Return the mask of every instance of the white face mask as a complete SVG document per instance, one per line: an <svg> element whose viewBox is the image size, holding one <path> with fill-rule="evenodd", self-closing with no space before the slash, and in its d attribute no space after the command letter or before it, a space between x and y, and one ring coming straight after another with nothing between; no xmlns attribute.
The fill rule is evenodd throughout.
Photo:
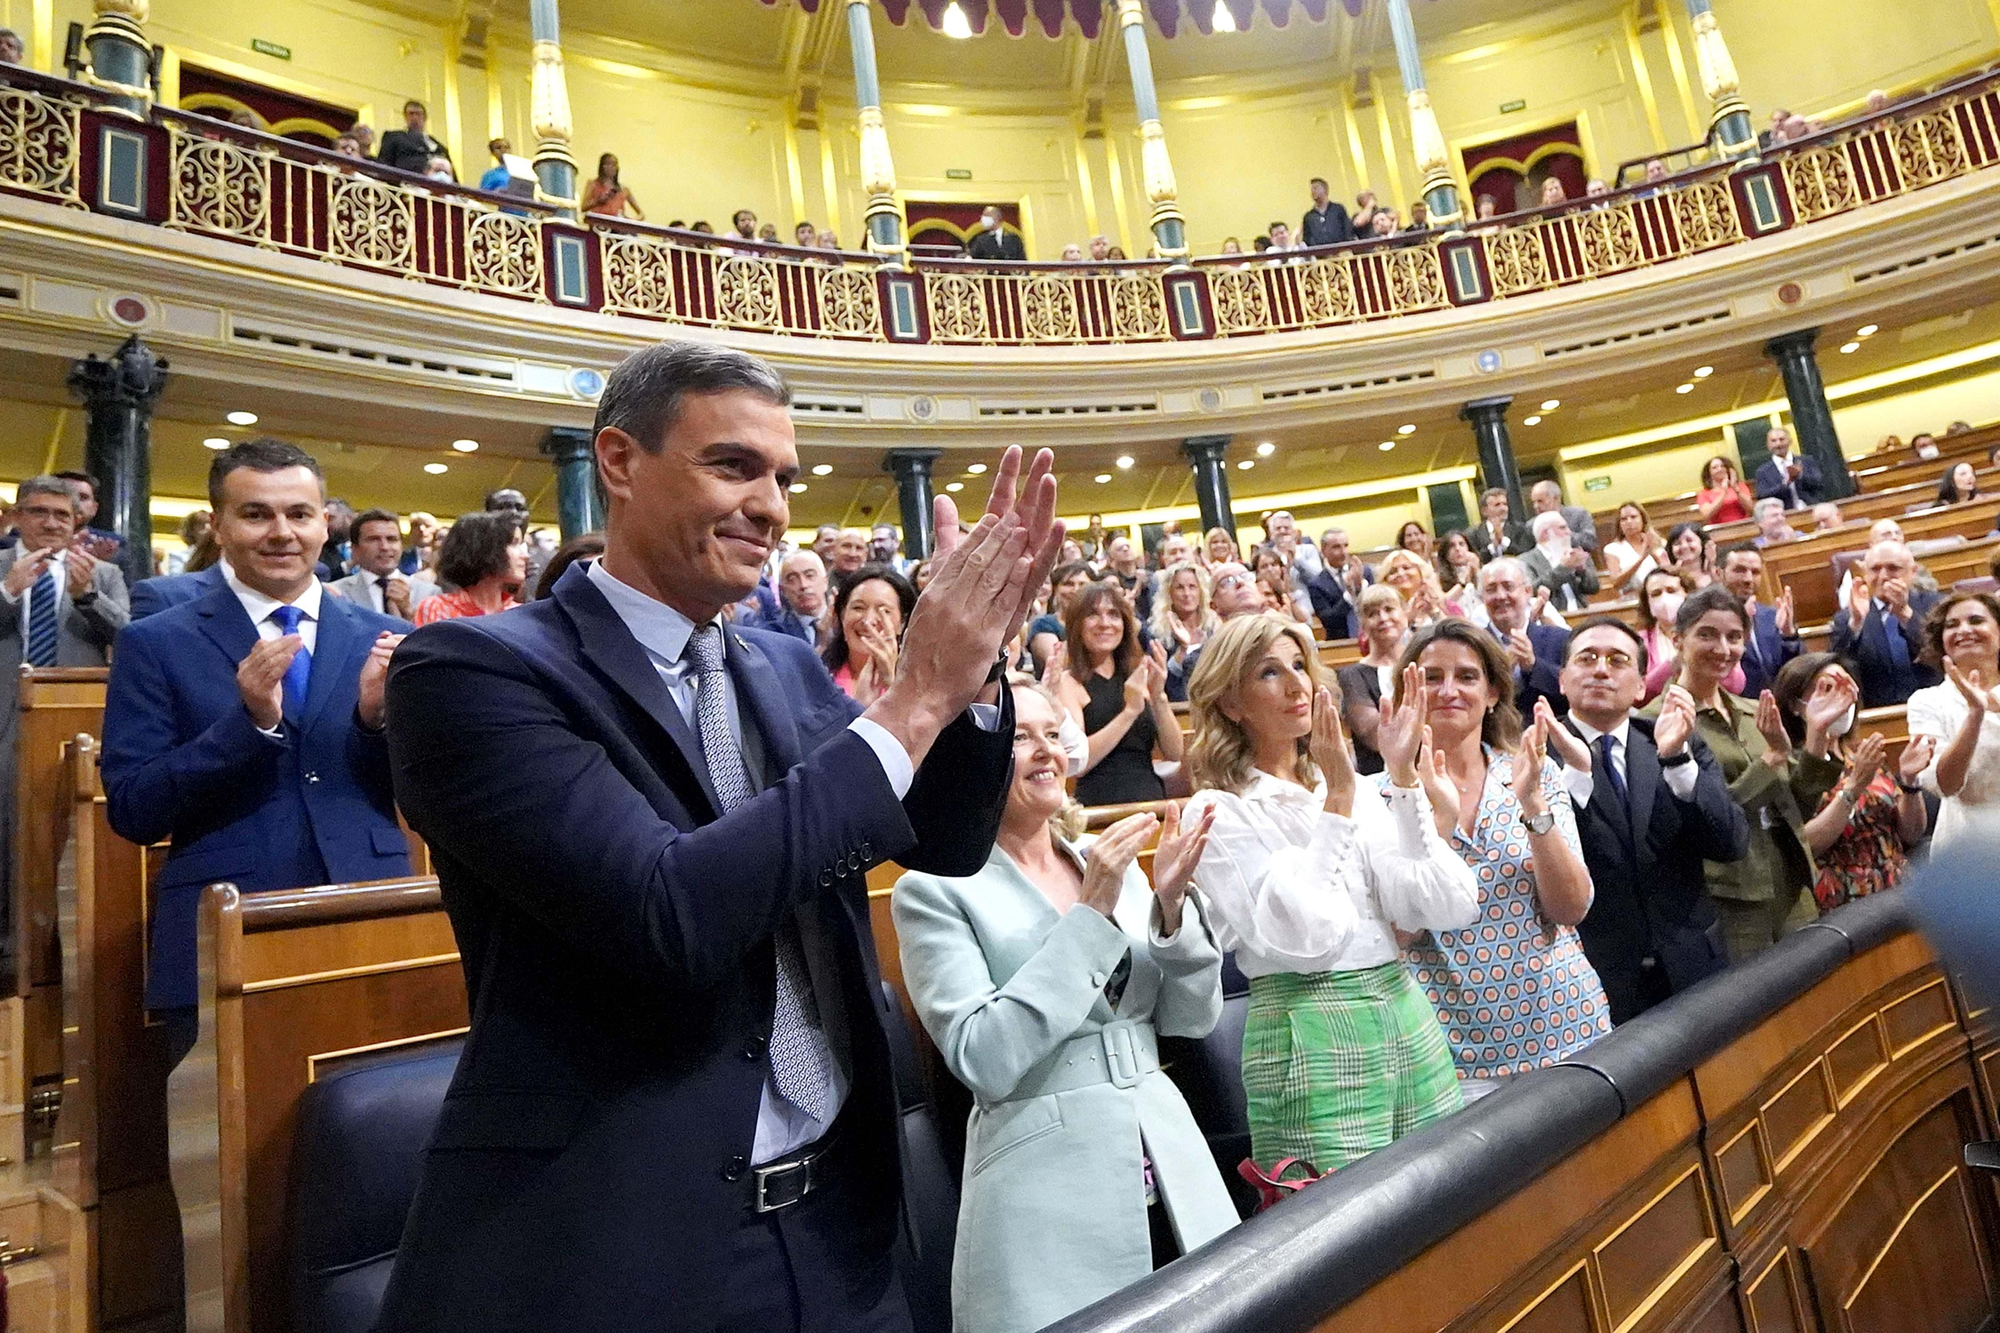
<svg viewBox="0 0 2000 1333"><path fill-rule="evenodd" d="M981 222L982 229L991 230L995 229L1000 225L999 220L987 215L982 215Z"/></svg>
<svg viewBox="0 0 2000 1333"><path fill-rule="evenodd" d="M1651 607L1656 624L1662 627L1668 627L1674 624L1680 608L1684 600L1684 594L1664 592L1653 596Z"/></svg>
<svg viewBox="0 0 2000 1333"><path fill-rule="evenodd" d="M1851 732L1856 722L1858 705L1851 705L1842 716L1829 725L1827 734L1831 737L1843 737Z"/></svg>

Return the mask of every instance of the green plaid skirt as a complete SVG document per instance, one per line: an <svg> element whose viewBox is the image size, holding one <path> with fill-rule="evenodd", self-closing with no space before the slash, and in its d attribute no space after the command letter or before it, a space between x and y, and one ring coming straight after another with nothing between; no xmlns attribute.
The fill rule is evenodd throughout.
<svg viewBox="0 0 2000 1333"><path fill-rule="evenodd" d="M1359 971L1310 974L1277 974L1252 978L1242 1061L1254 1160L1265 1169L1284 1157L1298 1157L1323 1172L1334 1171L1462 1107L1452 1054L1431 1003L1400 960Z"/></svg>

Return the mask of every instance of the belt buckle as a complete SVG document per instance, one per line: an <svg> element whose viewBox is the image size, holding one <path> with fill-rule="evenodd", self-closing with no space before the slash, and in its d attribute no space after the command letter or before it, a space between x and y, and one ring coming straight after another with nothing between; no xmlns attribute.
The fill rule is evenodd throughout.
<svg viewBox="0 0 2000 1333"><path fill-rule="evenodd" d="M756 1168L753 1172L755 1183L753 1210L759 1214L770 1213L794 1206L813 1190L812 1165L821 1154L816 1153L794 1162Z"/></svg>
<svg viewBox="0 0 2000 1333"><path fill-rule="evenodd" d="M1106 1058L1106 1069L1110 1082L1121 1089L1134 1087L1141 1079L1141 1061L1133 1029L1129 1024L1114 1023L1102 1029L1102 1040Z"/></svg>

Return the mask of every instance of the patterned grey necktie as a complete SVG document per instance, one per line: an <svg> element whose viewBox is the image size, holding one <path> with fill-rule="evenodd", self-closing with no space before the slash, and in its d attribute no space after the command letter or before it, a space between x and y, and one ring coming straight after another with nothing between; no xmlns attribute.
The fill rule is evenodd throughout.
<svg viewBox="0 0 2000 1333"><path fill-rule="evenodd" d="M796 922L789 912L776 930L776 994L769 1054L776 1088L791 1104L824 1124L830 1117L835 1061L821 1026ZM726 678L721 631L712 623L698 627L688 640L686 656L696 670L696 714L701 743L720 807L724 814L746 803L752 794L740 746L729 725L725 690Z"/></svg>

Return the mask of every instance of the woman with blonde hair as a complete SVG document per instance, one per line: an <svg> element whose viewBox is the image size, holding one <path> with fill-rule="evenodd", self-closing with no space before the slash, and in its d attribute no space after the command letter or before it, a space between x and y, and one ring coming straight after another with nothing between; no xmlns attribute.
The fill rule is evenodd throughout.
<svg viewBox="0 0 2000 1333"><path fill-rule="evenodd" d="M1197 556L1211 570L1217 565L1240 562L1238 543L1228 530L1218 526L1211 529L1204 535L1203 544Z"/></svg>
<svg viewBox="0 0 2000 1333"><path fill-rule="evenodd" d="M1411 627L1422 627L1443 616L1460 614L1457 604L1447 600L1431 563L1409 551L1398 549L1388 553L1377 567L1377 581L1395 589L1404 597Z"/></svg>
<svg viewBox="0 0 2000 1333"><path fill-rule="evenodd" d="M1438 828L1455 818L1448 791L1423 752L1427 717L1417 689L1399 709L1381 705L1376 740L1387 771L1381 785L1358 778L1340 720L1340 704L1305 628L1263 613L1228 620L1203 650L1190 683L1194 795L1183 818L1209 823L1208 844L1193 875L1217 939L1251 981L1242 1065L1254 1162L1266 1171L1283 1158L1297 1157L1324 1171L1337 1169L1460 1108L1451 1054L1432 1007L1400 960L1397 932L1461 929L1478 919L1478 887L1470 869L1443 841Z"/></svg>
<svg viewBox="0 0 2000 1333"><path fill-rule="evenodd" d="M1039 685L1015 684L1014 773L993 850L981 870L964 879L909 873L896 884L891 905L908 994L948 1069L974 1094L951 1288L954 1327L960 1333L1030 1333L1116 1291L1234 1226L1237 1215L1194 1117L1158 1058L1159 1036L1204 1037L1221 1014L1220 954L1198 898L1186 892L1208 835L1203 821L1139 813L1115 824L1084 849L1052 827L1065 810L1063 708ZM1137 856L1159 830L1151 885Z"/></svg>
<svg viewBox="0 0 2000 1333"><path fill-rule="evenodd" d="M1167 672L1167 692L1170 702L1186 701L1186 655L1200 647L1221 623L1209 605L1208 577L1202 567L1190 558L1173 562L1161 572L1148 626L1153 644L1165 649Z"/></svg>

